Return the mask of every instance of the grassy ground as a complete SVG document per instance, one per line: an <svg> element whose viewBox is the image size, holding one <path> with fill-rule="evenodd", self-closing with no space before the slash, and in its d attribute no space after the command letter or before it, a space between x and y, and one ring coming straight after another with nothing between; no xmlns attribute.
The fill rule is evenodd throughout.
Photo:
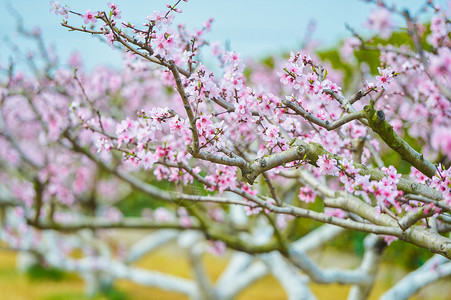
<svg viewBox="0 0 451 300"><path fill-rule="evenodd" d="M59 282L46 279L31 279L25 274L21 274L16 270L15 253L0 250L0 299L11 300L76 300L89 299L84 296L84 283L76 274L65 275ZM191 279L190 267L183 254L174 247L170 245L142 258L136 265L143 268L158 270ZM182 295L167 292L152 288L140 286L126 280L117 280L116 285L118 293L112 295L117 298L108 298L104 296L96 296L94 300L125 299L141 300L148 299L169 300L188 299ZM272 276L266 276L244 291L237 298L238 300L255 299L263 300L286 299L285 293L279 283ZM318 263L325 266L350 267L358 265L359 261L350 255L330 251L313 254L313 259ZM370 299L376 299L404 274L403 270L383 265ZM346 285L327 285L311 284L310 286L314 294L320 299L346 299L350 287ZM412 299L446 299L451 293L451 280L447 279L431 286ZM227 264L228 256L218 257L206 255L204 261L211 279L215 281Z"/></svg>

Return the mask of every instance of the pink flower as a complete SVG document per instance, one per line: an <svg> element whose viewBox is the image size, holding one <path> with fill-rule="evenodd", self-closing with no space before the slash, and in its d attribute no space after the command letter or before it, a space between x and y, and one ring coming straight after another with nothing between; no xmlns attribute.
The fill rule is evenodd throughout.
<svg viewBox="0 0 451 300"><path fill-rule="evenodd" d="M369 190L371 186L370 179L370 175L360 176L362 175L357 174L355 177L355 181L353 186L355 190L360 189L366 191L368 191Z"/></svg>
<svg viewBox="0 0 451 300"><path fill-rule="evenodd" d="M79 52L76 51L72 53L72 54L69 58L67 64L72 67L80 68L82 66L83 62Z"/></svg>
<svg viewBox="0 0 451 300"><path fill-rule="evenodd" d="M110 221L113 222L118 222L122 220L123 219L123 215L121 211L115 207L109 207L105 209L102 214L106 218Z"/></svg>
<svg viewBox="0 0 451 300"><path fill-rule="evenodd" d="M60 5L58 1L50 1L51 9L50 7L50 12L55 14L58 15L58 14L64 16L64 18L68 19L68 13L70 10L70 9L66 4L64 7Z"/></svg>
<svg viewBox="0 0 451 300"><path fill-rule="evenodd" d="M349 60L349 59L354 52L354 50L362 43L357 38L353 37L349 38L346 38L340 50L341 57L347 60Z"/></svg>
<svg viewBox="0 0 451 300"><path fill-rule="evenodd" d="M257 193L257 191L256 190L252 190L252 188L249 184L245 183L242 182L241 187L243 191L251 195L255 196Z"/></svg>
<svg viewBox="0 0 451 300"><path fill-rule="evenodd" d="M299 193L299 199L307 203L315 202L316 192L308 186L303 186L305 187L301 187Z"/></svg>
<svg viewBox="0 0 451 300"><path fill-rule="evenodd" d="M432 134L431 141L432 148L436 151L440 151L445 155L450 158L451 158L451 132L449 128L445 127L439 127L434 130Z"/></svg>
<svg viewBox="0 0 451 300"><path fill-rule="evenodd" d="M179 118L179 116L177 116L175 117L170 119L169 124L170 131L171 133L175 133L179 136L183 136L182 135L187 129L186 124L185 126L184 121Z"/></svg>
<svg viewBox="0 0 451 300"><path fill-rule="evenodd" d="M61 6L58 1L50 1L50 7L51 5L50 12L52 13L59 14L59 9L60 11Z"/></svg>
<svg viewBox="0 0 451 300"><path fill-rule="evenodd" d="M95 17L97 14L98 13L94 14L91 10L92 9L88 9L81 17L83 18L85 24L88 24L90 22L94 24L98 21L97 20Z"/></svg>
<svg viewBox="0 0 451 300"><path fill-rule="evenodd" d="M251 116L251 113L247 104L245 101L241 101L239 102L234 104L235 110L235 112L240 119L244 119L244 120Z"/></svg>
<svg viewBox="0 0 451 300"><path fill-rule="evenodd" d="M387 175L389 179L392 183L392 184L396 184L398 183L400 178L401 178L401 174L397 174L397 171L391 164L388 168L384 167L382 169L383 172Z"/></svg>
<svg viewBox="0 0 451 300"><path fill-rule="evenodd" d="M284 229L287 227L289 221L293 220L294 218L293 216L289 215L278 214L276 217L276 225L278 228L283 230Z"/></svg>
<svg viewBox="0 0 451 300"><path fill-rule="evenodd" d="M442 76L449 79L451 76L451 51L447 48L441 48L439 49L438 50L438 55L432 55L430 61L430 69L432 74L438 76Z"/></svg>
<svg viewBox="0 0 451 300"><path fill-rule="evenodd" d="M392 31L395 25L390 12L387 9L382 8L372 11L370 17L369 15L368 21L363 25L372 30L377 31L382 38L386 38L390 37Z"/></svg>
<svg viewBox="0 0 451 300"><path fill-rule="evenodd" d="M100 138L95 141L95 145L97 148L97 153L106 152L106 153L110 152L111 149L113 145L107 140L104 138Z"/></svg>
<svg viewBox="0 0 451 300"><path fill-rule="evenodd" d="M236 182L236 167L229 166L219 165L214 175L209 175L204 178L213 184L217 184L208 190L214 190L217 186L218 188L219 193L222 193L227 189L235 186Z"/></svg>
<svg viewBox="0 0 451 300"><path fill-rule="evenodd" d="M379 67L378 66L378 70L381 76L376 76L376 78L378 81L378 86L384 88L384 89L388 89L389 84L393 79L395 72L391 69L389 68L383 69Z"/></svg>
<svg viewBox="0 0 451 300"><path fill-rule="evenodd" d="M415 168L413 167L411 167L411 173L409 177L417 182L425 184L429 178Z"/></svg>
<svg viewBox="0 0 451 300"><path fill-rule="evenodd" d="M108 34L105 34L106 39L108 44L113 48L113 44L116 39L114 34L111 30Z"/></svg>
<svg viewBox="0 0 451 300"><path fill-rule="evenodd" d="M226 63L229 62L233 62L238 63L240 60L240 54L232 51L230 51L225 54L224 55L224 59Z"/></svg>
<svg viewBox="0 0 451 300"><path fill-rule="evenodd" d="M209 128L209 127L212 123L211 120L211 116L201 115L196 121L196 127L200 134L203 134L203 132L207 132Z"/></svg>
<svg viewBox="0 0 451 300"><path fill-rule="evenodd" d="M353 163L353 161L349 161L346 159L344 159L340 161L340 163L347 175L355 176L360 170L360 169L355 167Z"/></svg>
<svg viewBox="0 0 451 300"><path fill-rule="evenodd" d="M207 246L206 251L212 254L217 256L221 256L225 253L226 249L226 245L224 242L220 241L209 241L209 245Z"/></svg>
<svg viewBox="0 0 451 300"><path fill-rule="evenodd" d="M398 237L387 235L381 235L384 237L384 241L388 244L386 245L389 245L394 241L398 240Z"/></svg>
<svg viewBox="0 0 451 300"><path fill-rule="evenodd" d="M328 155L323 155L318 157L317 164L322 175L332 175L337 176L339 173L337 166L337 161L334 159L330 159L329 160Z"/></svg>
<svg viewBox="0 0 451 300"><path fill-rule="evenodd" d="M268 124L268 126L266 129L262 138L269 144L269 147L271 147L275 145L279 142L280 138L279 137L279 129L278 127L271 124Z"/></svg>
<svg viewBox="0 0 451 300"><path fill-rule="evenodd" d="M169 222L172 218L171 214L170 213L166 208L160 207L154 211L154 216L156 221L159 222Z"/></svg>
<svg viewBox="0 0 451 300"><path fill-rule="evenodd" d="M451 193L445 193L444 197L445 199L444 198L444 203L448 205L451 205Z"/></svg>
<svg viewBox="0 0 451 300"><path fill-rule="evenodd" d="M117 19L120 19L121 17L121 10L118 9L118 5L114 3L110 3L110 1L107 5L110 7L112 16L113 16Z"/></svg>
<svg viewBox="0 0 451 300"><path fill-rule="evenodd" d="M142 152L138 153L138 158L140 158L140 165L144 167L144 169L149 169L153 167L153 164L158 160L154 157L156 156L149 151L148 152L142 151L140 151Z"/></svg>
<svg viewBox="0 0 451 300"><path fill-rule="evenodd" d="M324 121L325 119L326 121L327 116L326 112L322 109L321 109L317 112L316 116L320 119Z"/></svg>
<svg viewBox="0 0 451 300"><path fill-rule="evenodd" d="M188 228L192 226L192 222L186 208L182 207L181 206L178 210L179 222L180 225L185 228Z"/></svg>
<svg viewBox="0 0 451 300"><path fill-rule="evenodd" d="M339 218L344 219L346 217L346 213L341 209L337 208L334 208L326 207L324 211L324 213L325 215Z"/></svg>
<svg viewBox="0 0 451 300"><path fill-rule="evenodd" d="M427 37L427 41L433 46L438 48L441 45L447 45L449 42L449 36L448 38L449 30L449 23L446 21L447 19L445 15L441 14L442 15L437 15L433 17L432 17L430 26L431 34Z"/></svg>

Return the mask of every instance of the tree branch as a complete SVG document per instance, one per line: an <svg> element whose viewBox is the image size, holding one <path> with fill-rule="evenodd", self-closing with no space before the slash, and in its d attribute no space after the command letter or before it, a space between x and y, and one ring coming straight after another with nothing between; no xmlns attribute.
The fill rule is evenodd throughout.
<svg viewBox="0 0 451 300"><path fill-rule="evenodd" d="M424 158L424 156L416 151L395 132L393 128L385 119L385 116L382 110L376 111L374 108L374 102L369 102L371 103L364 108L369 125L384 141L387 145L401 155L401 157L421 172L430 178L436 174L436 168L434 165Z"/></svg>
<svg viewBox="0 0 451 300"><path fill-rule="evenodd" d="M339 127L354 120L364 118L366 113L362 111L358 111L347 114L336 120L331 123L328 121L324 121L306 111L295 103L291 101L287 100L282 100L282 103L291 109L296 112L296 114L300 115L306 119L317 125L322 127L330 131Z"/></svg>
<svg viewBox="0 0 451 300"><path fill-rule="evenodd" d="M451 262L447 259L439 255L435 255L430 259L420 268L410 273L406 276L380 298L382 300L403 300L409 298L419 290L429 284L447 276L451 276Z"/></svg>
<svg viewBox="0 0 451 300"><path fill-rule="evenodd" d="M192 132L193 142L193 152L195 153L199 152L199 136L196 125L196 121L190 104L188 98L186 94L180 77L179 72L175 65L174 61L169 61L169 68L173 75L176 83L177 90L183 102L186 113L190 122L190 128Z"/></svg>

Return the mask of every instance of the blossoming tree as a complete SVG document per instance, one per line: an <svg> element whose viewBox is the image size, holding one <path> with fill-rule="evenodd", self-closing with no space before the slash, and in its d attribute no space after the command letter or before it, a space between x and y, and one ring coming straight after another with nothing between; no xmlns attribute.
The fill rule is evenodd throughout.
<svg viewBox="0 0 451 300"><path fill-rule="evenodd" d="M284 59L275 59L272 67L249 61L247 68L239 54L212 46L212 55L220 66L220 72L212 72L201 62L199 52L208 44L203 35L210 30L212 19L193 32L174 22L181 5L179 0L162 12L155 12L140 26L122 20L118 6L109 2L107 11L74 12L56 2L51 3L53 12L63 17L62 27L97 36L125 55L121 71L98 67L93 73L85 72L76 56L70 60L73 70L59 68L42 43L39 33L22 32L38 41L45 65L42 69L29 59L35 77L15 71L14 65L5 66L0 89L0 161L2 220L1 238L10 248L30 252L41 262L79 273L85 278L91 292L120 278L185 294L194 299L230 299L269 272L280 281L290 299L314 299L307 282L352 284L349 299L366 299L370 293L385 248L397 239L435 254L423 266L408 275L384 294L383 299L406 299L425 285L451 274L451 182L451 94L450 90L451 60L450 22L444 10L429 0L422 9L433 13L429 28L420 23L417 16L380 1L365 25L382 38L388 38L396 28L391 18L397 14L404 18L409 42L398 46L380 44L349 28L352 35L341 47L341 59L357 66L351 83L343 93L344 75L321 59L308 46ZM336 238L348 230L367 233L364 243L365 250L360 266L353 270L320 268L307 254ZM194 281L136 267L132 263L145 254L175 239L185 249L192 264ZM108 243L108 231L115 228L153 229L152 233L135 244L119 251ZM228 248L232 254L228 266L216 283L212 283L202 266L201 257L206 250L221 254ZM140 216L124 216L116 203L137 193L146 198L151 208L142 209ZM354 54L380 53L379 75L373 76L367 67L358 64ZM322 223L305 235L296 234L306 218ZM82 249L83 258L73 258L72 252ZM389 164L397 156L404 162Z"/></svg>

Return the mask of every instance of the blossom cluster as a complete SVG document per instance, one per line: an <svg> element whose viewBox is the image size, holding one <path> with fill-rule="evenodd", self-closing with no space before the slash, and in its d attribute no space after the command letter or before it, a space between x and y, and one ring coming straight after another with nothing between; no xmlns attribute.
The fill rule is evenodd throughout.
<svg viewBox="0 0 451 300"><path fill-rule="evenodd" d="M82 220L86 212L114 223L127 219L115 204L128 196L132 187L143 191L151 179L168 182L170 188L191 186L196 182L203 188L202 195L218 195L207 199L219 201L235 193L251 218L289 207L293 189L303 205L324 200L321 190L303 181L298 169L310 172L323 187L357 196L380 215L387 213L398 219L419 208L428 216L443 213L442 207L451 206L451 130L451 102L447 94L451 72L451 52L449 48L449 22L441 11L432 19L431 32L426 40L435 50L422 56L406 46L365 45L381 52L376 76L361 64L362 79L351 88L345 87L345 72L335 70L309 47L289 54L290 58L274 58L271 66L245 60L240 54L217 46L212 49L221 71L215 72L200 62L200 54L207 42L204 37L212 26L211 18L195 31L174 23L175 14L183 11L176 5L168 5L166 11L153 12L141 26L123 21L118 4L108 3L109 12L86 10L84 14L74 12L81 24L79 28L64 22L71 30L87 31L105 38L113 46L125 45L124 63L121 71L100 67L91 72L84 70L82 62L74 54L68 63L77 70L52 69L42 78L32 78L25 74L12 72L1 84L0 147L1 183L18 203L3 235L10 243L20 248L20 236L30 235L36 238L32 243L39 243L40 236L27 224L48 220L68 224ZM376 130L370 130L364 113L370 104L383 113L384 118L399 136L409 142L423 154L422 159L440 163L436 175L429 177L412 167L409 179L393 166L383 167L387 152ZM187 209L178 206L170 210L161 206L152 210L143 210L142 217L157 222L176 222L184 228L194 227L197 221ZM400 187L400 182L406 180L437 192L444 199L437 204L408 197ZM387 38L393 30L393 22L386 8L373 12L366 26ZM222 205L203 206L206 218L222 224L230 217L228 209ZM297 157L285 162L284 154L291 153L297 140L318 149L319 153ZM352 65L354 51L366 42L355 37L345 42L340 53ZM323 213L333 220L350 216L346 210L326 207ZM67 19L71 9L52 0L50 11ZM274 227L284 229L294 216L277 214ZM211 250L223 253L225 244L212 241ZM262 169L264 174L253 181L245 176ZM281 162L269 170L266 162L271 160Z"/></svg>

